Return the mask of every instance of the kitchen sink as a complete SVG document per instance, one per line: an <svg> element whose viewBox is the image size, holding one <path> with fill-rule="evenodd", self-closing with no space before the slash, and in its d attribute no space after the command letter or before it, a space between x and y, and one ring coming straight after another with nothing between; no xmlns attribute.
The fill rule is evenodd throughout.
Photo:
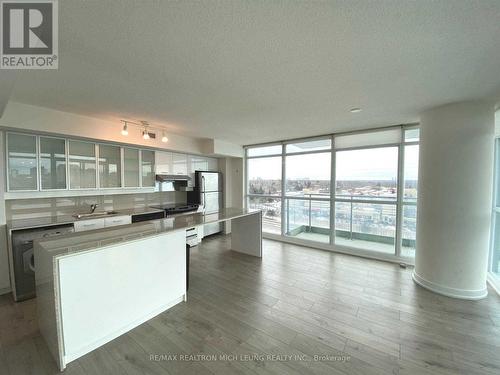
<svg viewBox="0 0 500 375"><path fill-rule="evenodd" d="M106 212L102 212L86 213L76 214L72 215L74 218L79 219L90 218L105 217L115 215L119 213L115 211L104 211Z"/></svg>

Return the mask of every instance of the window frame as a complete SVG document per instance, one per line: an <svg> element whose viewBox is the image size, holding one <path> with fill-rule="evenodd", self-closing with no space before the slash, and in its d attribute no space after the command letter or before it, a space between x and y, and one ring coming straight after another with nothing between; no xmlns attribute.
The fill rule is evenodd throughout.
<svg viewBox="0 0 500 375"><path fill-rule="evenodd" d="M500 186L500 137L495 137L494 154L494 174L492 198L491 229L490 227L490 247L489 251L487 276L488 280L497 293L500 294L500 274L493 272L493 261L495 249L495 239L496 225L500 225L497 221L496 217L500 212L500 200L498 196L498 190Z"/></svg>
<svg viewBox="0 0 500 375"><path fill-rule="evenodd" d="M405 206L416 206L418 202L405 202L403 197L404 189L404 154L405 146L414 145L419 145L419 140L405 141L405 130L420 128L418 124L409 124L358 131L338 133L320 136L286 140L277 142L244 146L245 168L244 176L245 180L244 188L245 206L249 206L249 198L264 198L281 199L281 235L265 232L265 237L297 243L320 246L325 244L327 250L340 250L335 242L335 210L336 202L379 204L394 205L396 213L396 223L394 243L394 253L388 254L370 250L356 251L360 249L348 248L347 253L358 255L365 255L386 260L401 261L408 263L414 263L414 257L402 256L402 249L403 237L402 233L403 225L403 211ZM336 187L336 151L359 150L385 147L397 147L397 191L395 199L372 199L366 198L353 200L352 197L338 198L335 193ZM330 197L287 196L286 191L286 157L291 156L321 153L330 152L331 159L330 163ZM330 201L330 239L329 244L304 240L299 241L292 237L286 235L286 201L294 199L308 201ZM281 156L282 165L281 176L281 195L249 194L248 165L249 159L272 157ZM365 134L389 129L399 129L400 133L399 142L391 142L372 145L340 148L335 147L335 139L340 136L356 134ZM331 147L327 149L299 152L286 152L286 145L316 140L331 139ZM281 144L281 154L276 154L261 156L248 156L248 149L255 147L272 146Z"/></svg>

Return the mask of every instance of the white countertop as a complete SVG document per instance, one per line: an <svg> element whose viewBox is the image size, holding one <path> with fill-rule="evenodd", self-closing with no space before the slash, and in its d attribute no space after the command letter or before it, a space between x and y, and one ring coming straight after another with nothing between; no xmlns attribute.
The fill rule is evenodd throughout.
<svg viewBox="0 0 500 375"><path fill-rule="evenodd" d="M57 215L57 216L35 217L37 218L19 219L11 220L7 221L7 228L10 230L15 230L33 228L37 228L69 224L79 221L94 219L93 217L87 217L78 219L71 215ZM122 209L116 211L117 213L113 215L101 216L98 218L107 217L114 217L122 215L134 215L161 212L164 210L148 207L144 207L140 208Z"/></svg>
<svg viewBox="0 0 500 375"><path fill-rule="evenodd" d="M93 251L109 245L113 245L119 243L135 241L139 239L153 236L168 232L177 231L206 224L224 221L255 214L261 214L261 210L254 210L235 208L226 208L217 213L209 214L197 213L187 214L174 217L107 228L84 232L72 233L55 237L51 239L38 242L40 248L48 252L54 257L73 255L83 252Z"/></svg>

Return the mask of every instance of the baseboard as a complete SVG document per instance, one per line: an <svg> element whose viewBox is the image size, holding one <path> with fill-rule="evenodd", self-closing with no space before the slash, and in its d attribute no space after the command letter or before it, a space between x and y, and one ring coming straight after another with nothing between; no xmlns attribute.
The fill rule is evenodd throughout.
<svg viewBox="0 0 500 375"><path fill-rule="evenodd" d="M473 300L477 300L485 298L488 294L487 288L479 290L474 290L460 289L452 288L445 286L429 281L424 278L420 276L414 271L412 275L413 280L419 285L435 293L443 295L449 297L460 299Z"/></svg>
<svg viewBox="0 0 500 375"><path fill-rule="evenodd" d="M11 293L11 288L9 287L5 288L0 288L0 295L4 295L10 293Z"/></svg>
<svg viewBox="0 0 500 375"><path fill-rule="evenodd" d="M185 294L151 312L145 315L124 327L103 337L96 341L73 353L67 354L64 357L64 367L69 363L96 349L118 337L142 324L174 306L181 302L185 301Z"/></svg>

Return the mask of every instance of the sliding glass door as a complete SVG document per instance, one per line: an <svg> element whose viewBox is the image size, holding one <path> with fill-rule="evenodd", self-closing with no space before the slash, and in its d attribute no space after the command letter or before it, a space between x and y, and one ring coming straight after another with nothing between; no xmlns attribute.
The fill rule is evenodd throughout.
<svg viewBox="0 0 500 375"><path fill-rule="evenodd" d="M331 138L319 139L304 142L287 144L285 146L285 226L284 235L290 237L319 242L330 243L330 198L331 176Z"/></svg>
<svg viewBox="0 0 500 375"><path fill-rule="evenodd" d="M252 149L247 151L248 157L246 166L247 174L247 207L254 209L259 209L263 211L263 231L268 233L277 234L281 234L281 205L282 201L281 197L282 189L282 145L269 146Z"/></svg>
<svg viewBox="0 0 500 375"><path fill-rule="evenodd" d="M336 152L336 179L335 200L337 207L336 214L341 224L335 231L335 243L339 245L392 254L395 254L396 232L397 177L398 173L398 147L392 146L390 147L364 148Z"/></svg>

